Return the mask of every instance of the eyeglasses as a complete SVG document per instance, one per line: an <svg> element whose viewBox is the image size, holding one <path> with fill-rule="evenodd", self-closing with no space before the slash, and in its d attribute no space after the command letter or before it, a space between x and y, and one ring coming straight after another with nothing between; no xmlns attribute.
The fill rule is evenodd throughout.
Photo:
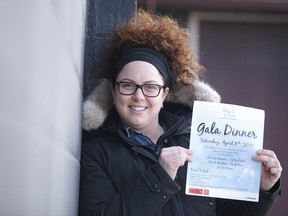
<svg viewBox="0 0 288 216"><path fill-rule="evenodd" d="M140 88L143 94L148 97L157 97L159 94L161 89L165 87L164 86L156 84L148 84L138 85L134 83L130 82L116 82L117 86L118 84L118 89L121 94L124 95L132 95L136 92L138 88Z"/></svg>

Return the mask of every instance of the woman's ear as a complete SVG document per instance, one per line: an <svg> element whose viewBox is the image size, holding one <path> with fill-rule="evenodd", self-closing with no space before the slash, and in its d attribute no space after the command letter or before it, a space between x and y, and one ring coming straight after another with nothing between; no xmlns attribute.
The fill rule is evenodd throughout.
<svg viewBox="0 0 288 216"><path fill-rule="evenodd" d="M165 99L169 92L169 87L165 87L164 90L164 99Z"/></svg>
<svg viewBox="0 0 288 216"><path fill-rule="evenodd" d="M112 94L112 96L114 101L114 97L115 91L114 93L115 87L111 81L110 86L110 90Z"/></svg>

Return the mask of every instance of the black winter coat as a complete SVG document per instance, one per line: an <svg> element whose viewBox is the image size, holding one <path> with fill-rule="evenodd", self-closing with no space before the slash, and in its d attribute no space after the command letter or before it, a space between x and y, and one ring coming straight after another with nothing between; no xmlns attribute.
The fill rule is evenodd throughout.
<svg viewBox="0 0 288 216"><path fill-rule="evenodd" d="M115 110L110 113L103 126L96 131L84 135L85 139L82 146L80 189L79 208L79 216L161 216L262 216L266 215L274 201L275 197L279 194L279 185L276 185L272 192L261 192L259 202L257 203L251 202L230 200L191 196L185 195L185 187L187 164L178 169L176 180L171 179L158 162L159 151L163 148L173 146L189 147L191 118L191 110L185 106L168 103L170 104L165 104L164 109L160 113L159 120L164 124L166 129L164 134L157 140L155 151L148 148L132 142L123 134L119 118Z"/></svg>

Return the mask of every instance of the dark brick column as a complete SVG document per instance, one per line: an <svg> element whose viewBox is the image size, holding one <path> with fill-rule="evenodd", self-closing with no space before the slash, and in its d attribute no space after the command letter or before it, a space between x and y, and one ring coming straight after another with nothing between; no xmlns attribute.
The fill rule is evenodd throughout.
<svg viewBox="0 0 288 216"><path fill-rule="evenodd" d="M123 22L131 17L135 11L137 7L137 0L87 0L87 21L85 33L85 44L84 67L84 76L83 97L85 98L92 90L97 83L97 66L100 62L100 57L103 53L105 46L111 37L111 35L117 26Z"/></svg>

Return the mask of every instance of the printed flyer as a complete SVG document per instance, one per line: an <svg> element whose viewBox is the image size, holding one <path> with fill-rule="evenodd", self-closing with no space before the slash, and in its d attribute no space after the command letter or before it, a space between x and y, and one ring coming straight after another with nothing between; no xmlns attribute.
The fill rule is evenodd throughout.
<svg viewBox="0 0 288 216"><path fill-rule="evenodd" d="M190 148L193 152L193 161L188 163L186 185L186 195L192 195L231 199L258 202L261 170L261 163L252 160L252 156L256 155L256 151L263 148L264 122L265 114L264 110L230 104L196 101L195 100L193 109L190 142Z"/></svg>

